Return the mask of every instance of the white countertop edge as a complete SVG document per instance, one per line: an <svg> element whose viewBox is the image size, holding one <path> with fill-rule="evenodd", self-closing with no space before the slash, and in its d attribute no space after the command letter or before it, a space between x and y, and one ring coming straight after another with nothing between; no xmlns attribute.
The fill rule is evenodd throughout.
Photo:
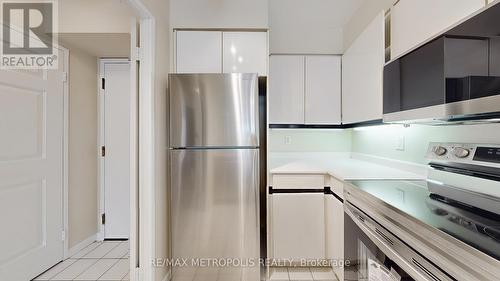
<svg viewBox="0 0 500 281"><path fill-rule="evenodd" d="M427 165L411 162L382 157L373 155L358 153L351 153L351 158L369 162L405 171L419 175L426 178L428 172Z"/></svg>
<svg viewBox="0 0 500 281"><path fill-rule="evenodd" d="M358 179L369 180L391 179L398 180L419 180L427 178L427 169L425 165L401 161L385 158L368 155L358 154L354 154L349 157L333 158L338 161L347 160L357 161L362 165L366 164L368 169L378 169L382 174L373 175L373 171L364 173L350 168L343 168L341 164L338 166L334 164L312 159L306 159L288 162L275 168L270 171L271 174L320 174L329 175L339 180L345 181L348 180L360 180Z"/></svg>

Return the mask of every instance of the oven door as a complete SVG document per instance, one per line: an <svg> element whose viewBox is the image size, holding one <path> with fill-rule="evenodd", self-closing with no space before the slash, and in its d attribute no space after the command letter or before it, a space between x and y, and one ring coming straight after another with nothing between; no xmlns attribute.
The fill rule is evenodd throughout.
<svg viewBox="0 0 500 281"><path fill-rule="evenodd" d="M426 281L435 281L454 280L417 253L375 221L368 216L358 208L348 202L345 204L344 223L344 281L398 281L402 280L407 281L419 280Z"/></svg>

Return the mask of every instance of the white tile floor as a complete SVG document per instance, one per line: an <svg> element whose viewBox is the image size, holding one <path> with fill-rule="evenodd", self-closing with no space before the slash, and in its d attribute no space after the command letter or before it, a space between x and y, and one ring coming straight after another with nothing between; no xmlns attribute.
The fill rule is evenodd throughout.
<svg viewBox="0 0 500 281"><path fill-rule="evenodd" d="M336 281L338 280L333 272L331 268L314 267L310 268L305 267L288 267L290 268L282 267L278 268L270 268L270 281L292 281L299 280L303 281L307 280L311 280L318 281L316 280L327 281Z"/></svg>
<svg viewBox="0 0 500 281"><path fill-rule="evenodd" d="M104 280L108 281L123 280L129 280L129 245L128 241L106 241L102 242L95 242L68 259L58 264L34 279L34 281L43 280L62 280L66 281L73 280L84 280L91 281Z"/></svg>

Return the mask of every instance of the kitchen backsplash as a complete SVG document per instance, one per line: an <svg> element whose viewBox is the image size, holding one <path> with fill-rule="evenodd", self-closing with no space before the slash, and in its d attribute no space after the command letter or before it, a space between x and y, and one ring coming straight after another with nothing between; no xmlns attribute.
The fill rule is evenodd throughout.
<svg viewBox="0 0 500 281"><path fill-rule="evenodd" d="M342 130L302 129L271 129L269 132L268 146L270 152L347 152L351 151L351 144L352 140L351 136L352 132L351 130Z"/></svg>
<svg viewBox="0 0 500 281"><path fill-rule="evenodd" d="M412 125L406 128L401 125L387 125L341 130L317 130L303 129L299 130L285 129L274 129L269 131L269 149L270 153L285 152L299 153L304 152L350 152L366 154L403 161L421 164L426 164L425 155L429 142L462 142L500 144L500 124L483 124L479 125L428 126L424 125Z"/></svg>
<svg viewBox="0 0 500 281"><path fill-rule="evenodd" d="M427 164L425 157L429 142L453 142L476 143L483 143L496 144L500 143L500 124L484 124L480 125L463 125L441 126L412 125L406 129L401 125L389 125L372 127L358 128L354 129L352 133L352 151L359 153L369 154L377 156L422 164ZM401 147L401 140L403 143Z"/></svg>

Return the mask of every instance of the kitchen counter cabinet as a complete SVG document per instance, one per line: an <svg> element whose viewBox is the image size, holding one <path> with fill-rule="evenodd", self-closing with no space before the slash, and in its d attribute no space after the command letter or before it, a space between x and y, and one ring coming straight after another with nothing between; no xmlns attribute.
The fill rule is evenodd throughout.
<svg viewBox="0 0 500 281"><path fill-rule="evenodd" d="M366 179L425 179L425 175L410 172L362 160L350 158L340 158L325 162L316 161L308 162L294 162L275 168L271 170L272 193L268 193L268 257L273 258L318 258L332 261L332 268L339 278L343 281L343 268L338 264L344 260L344 188L347 180ZM303 193L306 189L320 191L315 193ZM273 193L277 190L286 190L287 193Z"/></svg>
<svg viewBox="0 0 500 281"><path fill-rule="evenodd" d="M272 257L276 259L282 260L295 259L293 261L325 259L325 228L324 195L319 193L303 193L299 194L285 193L281 193L271 195L272 205L272 231L273 235L272 252Z"/></svg>
<svg viewBox="0 0 500 281"><path fill-rule="evenodd" d="M342 260L343 256L343 205L341 201L343 196L328 194L324 190L330 190L341 193L344 187L342 182L325 173L316 174L272 174L272 191L268 196L268 256L277 259L294 259L299 262L303 260ZM337 274L341 271L335 267Z"/></svg>

